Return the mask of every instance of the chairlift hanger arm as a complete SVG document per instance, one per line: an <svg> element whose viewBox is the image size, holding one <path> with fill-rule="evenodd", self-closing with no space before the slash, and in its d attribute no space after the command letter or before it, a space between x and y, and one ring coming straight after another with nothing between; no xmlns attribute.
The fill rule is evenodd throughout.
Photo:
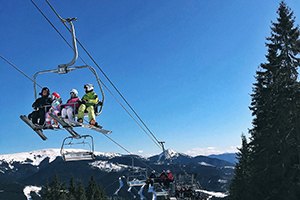
<svg viewBox="0 0 300 200"><path fill-rule="evenodd" d="M77 43L76 42L75 29L73 24L72 21L76 21L78 19L76 18L69 18L65 19L62 19L62 21L68 22L71 28L72 40L73 46L74 56L71 62L70 62L66 64L62 64L58 65L59 73L66 73L68 72L67 68L73 65L76 61L78 57Z"/></svg>

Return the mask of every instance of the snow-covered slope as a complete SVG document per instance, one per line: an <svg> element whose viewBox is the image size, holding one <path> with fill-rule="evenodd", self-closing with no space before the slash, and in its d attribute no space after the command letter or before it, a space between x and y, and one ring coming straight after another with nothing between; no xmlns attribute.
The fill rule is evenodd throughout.
<svg viewBox="0 0 300 200"><path fill-rule="evenodd" d="M44 150L39 150L28 152L12 154L0 155L0 173L4 173L3 174L7 171L12 170L18 170L16 166L20 166L21 165L26 164L37 167L46 159L49 159L49 163L53 162L55 160L59 157L61 157L60 153L60 149L42 149ZM94 167L96 167L104 171L121 171L121 167L107 162L108 161L96 161L90 164L90 165ZM116 153L109 153L95 152L94 154L99 157L109 159L117 157L121 157L123 155ZM80 149L68 149L68 150L73 152L80 151Z"/></svg>
<svg viewBox="0 0 300 200"><path fill-rule="evenodd" d="M50 163L58 157L56 156L60 156L60 150L58 149L46 149L42 150L38 150L30 152L18 153L14 154L0 155L0 165L5 162L8 163L10 169L13 169L12 163L17 162L21 164L30 164L34 166L38 166L45 158L49 158L49 163Z"/></svg>

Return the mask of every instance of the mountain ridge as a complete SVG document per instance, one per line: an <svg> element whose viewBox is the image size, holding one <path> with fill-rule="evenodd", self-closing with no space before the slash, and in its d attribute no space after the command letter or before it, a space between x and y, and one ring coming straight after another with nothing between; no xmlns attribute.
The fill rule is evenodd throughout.
<svg viewBox="0 0 300 200"><path fill-rule="evenodd" d="M58 174L59 179L67 183L72 175L76 179L80 177L85 185L87 185L89 176L93 175L96 181L104 186L107 195L112 196L118 187L118 178L122 176L127 176L131 170L146 168L149 174L153 169L158 173L164 170L170 169L174 175L178 174L191 173L197 174L197 179L203 188L208 191L226 192L228 190L230 181L233 175L234 164L226 161L215 158L210 158L206 156L198 156L192 157L169 149L165 151L170 155L165 158L162 163L158 163L158 158L162 155L157 155L146 158L138 155L124 155L116 153L109 153L95 152L96 159L88 161L77 161L67 162L63 161L59 149L43 149L41 150L12 154L0 155L0 188L6 188L8 184L14 184L26 186L30 185L39 186L44 186L48 180L50 183L53 179L54 173ZM2 197L3 193L0 193L0 200ZM132 160L134 160L134 167L133 164ZM185 172L182 171L184 168Z"/></svg>

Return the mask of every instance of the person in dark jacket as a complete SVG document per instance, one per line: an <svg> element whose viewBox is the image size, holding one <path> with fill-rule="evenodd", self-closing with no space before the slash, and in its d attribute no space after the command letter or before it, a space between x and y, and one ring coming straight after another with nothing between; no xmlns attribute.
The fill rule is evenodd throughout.
<svg viewBox="0 0 300 200"><path fill-rule="evenodd" d="M159 177L159 183L162 187L163 185L164 184L166 179L167 179L167 173L166 175L165 170L162 170L162 172L160 176Z"/></svg>
<svg viewBox="0 0 300 200"><path fill-rule="evenodd" d="M154 182L155 182L157 177L156 178L155 170L153 170L151 174L148 178L147 183L148 187L151 186L149 187L153 186Z"/></svg>
<svg viewBox="0 0 300 200"><path fill-rule="evenodd" d="M43 125L45 121L45 116L47 111L48 112L50 108L52 101L52 99L48 96L50 95L50 91L49 88L45 87L44 87L40 93L38 94L42 96L36 100L32 105L32 106L35 111L28 115L28 118L31 119L33 124L36 124ZM38 121L39 118L39 123Z"/></svg>

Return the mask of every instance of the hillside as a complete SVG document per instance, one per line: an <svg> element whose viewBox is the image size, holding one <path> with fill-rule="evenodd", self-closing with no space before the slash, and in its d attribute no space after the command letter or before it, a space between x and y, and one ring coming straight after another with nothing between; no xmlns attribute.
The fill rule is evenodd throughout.
<svg viewBox="0 0 300 200"><path fill-rule="evenodd" d="M134 155L124 155L113 153L107 153L95 152L96 157L95 160L87 161L81 161L65 162L60 155L59 149L45 149L36 151L14 154L4 155L0 155L0 192L0 199L12 195L14 200L16 195L25 197L22 190L29 185L43 187L48 179L50 183L53 179L54 173L57 172L59 179L67 183L70 179L71 175L76 179L80 177L86 186L89 178L92 174L96 181L102 185L107 195L112 196L119 187L119 177L123 176L128 177L129 171L133 169L132 162L132 158L134 158L134 168L147 168L149 174L154 169L158 174L163 170L170 169L174 175L179 174L183 174L184 172L197 174L196 178L199 182L203 190L223 193L228 191L229 184L233 173L234 164L226 161L215 158L211 158L204 156L191 157L171 150L167 150L169 155L161 164L157 164L158 158L163 155L158 155L147 158Z"/></svg>

